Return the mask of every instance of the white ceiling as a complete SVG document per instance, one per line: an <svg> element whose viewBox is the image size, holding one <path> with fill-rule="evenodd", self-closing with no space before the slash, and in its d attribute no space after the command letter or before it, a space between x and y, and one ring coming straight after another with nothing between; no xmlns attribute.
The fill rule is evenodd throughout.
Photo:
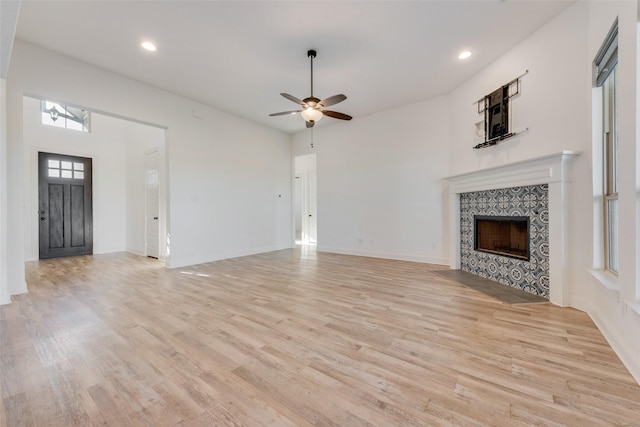
<svg viewBox="0 0 640 427"><path fill-rule="evenodd" d="M471 1L240 1L92 1L24 0L21 5L16 37L271 127L292 133L305 129L300 116L267 117L269 113L295 109L295 104L279 95L283 91L302 99L310 93L309 61L306 54L309 48L317 49L318 55L314 62L314 95L323 98L339 93L345 93L349 99L330 108L357 117L448 93L566 8L572 1L481 0ZM147 38L159 47L156 53L143 52L139 43ZM466 61L457 60L457 54L465 48L475 53ZM317 126L327 125L336 119L324 118Z"/></svg>

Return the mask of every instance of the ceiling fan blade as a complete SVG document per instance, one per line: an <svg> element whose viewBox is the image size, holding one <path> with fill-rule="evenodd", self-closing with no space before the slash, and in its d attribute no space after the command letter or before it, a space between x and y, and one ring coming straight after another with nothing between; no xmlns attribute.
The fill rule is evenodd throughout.
<svg viewBox="0 0 640 427"><path fill-rule="evenodd" d="M334 105L347 99L347 97L343 94L338 94L333 96L323 99L325 100L320 101L319 104L324 107Z"/></svg>
<svg viewBox="0 0 640 427"><path fill-rule="evenodd" d="M329 110L321 110L322 113L327 116L338 119L345 120L350 120L353 118L352 117L346 114Z"/></svg>
<svg viewBox="0 0 640 427"><path fill-rule="evenodd" d="M285 93L280 93L280 95L294 102L295 103L300 105L303 106L305 105L303 101L300 99L289 94Z"/></svg>
<svg viewBox="0 0 640 427"><path fill-rule="evenodd" d="M303 110L290 110L292 111L287 111L275 113L269 114L269 116L278 116L289 115L299 113Z"/></svg>
<svg viewBox="0 0 640 427"><path fill-rule="evenodd" d="M306 127L308 128L312 128L314 126L315 122L313 121L306 121Z"/></svg>

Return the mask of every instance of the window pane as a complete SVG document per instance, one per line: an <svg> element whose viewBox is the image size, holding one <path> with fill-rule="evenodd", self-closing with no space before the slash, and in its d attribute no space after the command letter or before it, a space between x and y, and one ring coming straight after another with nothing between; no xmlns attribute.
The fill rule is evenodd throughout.
<svg viewBox="0 0 640 427"><path fill-rule="evenodd" d="M84 129L82 123L77 122L73 120L67 120L66 123L66 128L69 129L81 131Z"/></svg>
<svg viewBox="0 0 640 427"><path fill-rule="evenodd" d="M46 109L48 110L54 107L60 112L60 111L64 111L64 108L59 104L55 102L49 101L45 101L44 109Z"/></svg>
<svg viewBox="0 0 640 427"><path fill-rule="evenodd" d="M613 126L613 152L615 167L614 180L613 184L616 194L618 191L618 185L619 179L618 166L619 162L618 155L618 110L617 87L618 81L617 74L617 69L614 68L611 76L613 85L612 92L612 97L613 99L611 109L611 119Z"/></svg>
<svg viewBox="0 0 640 427"><path fill-rule="evenodd" d="M43 112L41 118L42 116L42 124L49 125L51 126L64 128L65 126L64 120L63 120L59 118L55 121L51 118L50 114L46 113Z"/></svg>
<svg viewBox="0 0 640 427"><path fill-rule="evenodd" d="M61 173L62 178L72 178L72 171L68 170L62 170Z"/></svg>
<svg viewBox="0 0 640 427"><path fill-rule="evenodd" d="M41 100L41 123L43 124L80 131L89 132L90 112L83 108L64 105L51 101Z"/></svg>
<svg viewBox="0 0 640 427"><path fill-rule="evenodd" d="M74 162L74 170L79 171L83 171L84 169L84 164L82 163Z"/></svg>
<svg viewBox="0 0 640 427"><path fill-rule="evenodd" d="M156 185L158 180L158 176L157 171L153 170L155 171L148 171L147 174L147 184L150 185Z"/></svg>
<svg viewBox="0 0 640 427"><path fill-rule="evenodd" d="M60 166L60 162L57 160L48 160L48 166L51 168L59 168Z"/></svg>
<svg viewBox="0 0 640 427"><path fill-rule="evenodd" d="M617 73L615 67L603 83L603 142L603 152L605 161L604 168L604 192L605 212L604 225L606 245L605 258L605 264L607 269L615 273L619 271L619 241L618 184L619 180L618 165L619 161L618 154L617 111Z"/></svg>
<svg viewBox="0 0 640 427"><path fill-rule="evenodd" d="M74 171L74 178L77 179L84 179L84 172L82 172Z"/></svg>
<svg viewBox="0 0 640 427"><path fill-rule="evenodd" d="M72 162L62 161L61 163L61 167L62 169L66 169L71 170L72 168Z"/></svg>
<svg viewBox="0 0 640 427"><path fill-rule="evenodd" d="M48 176L51 177L60 177L60 170L58 169L48 169Z"/></svg>
<svg viewBox="0 0 640 427"><path fill-rule="evenodd" d="M619 266L619 241L618 218L618 199L607 199L607 264L609 269L617 273Z"/></svg>

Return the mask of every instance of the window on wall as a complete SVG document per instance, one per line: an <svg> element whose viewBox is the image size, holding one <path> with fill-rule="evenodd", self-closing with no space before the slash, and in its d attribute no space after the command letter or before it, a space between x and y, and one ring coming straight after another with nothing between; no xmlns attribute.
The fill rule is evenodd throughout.
<svg viewBox="0 0 640 427"><path fill-rule="evenodd" d="M41 102L41 123L46 125L63 128L86 132L90 132L90 113L86 109L64 105L53 101L43 100Z"/></svg>
<svg viewBox="0 0 640 427"><path fill-rule="evenodd" d="M605 255L606 267L613 272L618 272L618 238L619 234L618 225L618 152L616 95L616 73L615 69L604 82L603 99L603 136L604 168L605 174L604 179L605 233L606 251Z"/></svg>
<svg viewBox="0 0 640 427"><path fill-rule="evenodd" d="M47 169L48 167L48 176L56 178L79 179L84 179L84 163L80 162L75 162L55 160L48 160Z"/></svg>
<svg viewBox="0 0 640 427"><path fill-rule="evenodd" d="M595 70L595 81L597 86L602 87L602 118L603 190L604 250L604 263L607 270L617 273L619 269L619 219L618 186L618 131L617 96L617 76L616 67L618 59L618 49L617 38L618 28L617 19L594 60Z"/></svg>

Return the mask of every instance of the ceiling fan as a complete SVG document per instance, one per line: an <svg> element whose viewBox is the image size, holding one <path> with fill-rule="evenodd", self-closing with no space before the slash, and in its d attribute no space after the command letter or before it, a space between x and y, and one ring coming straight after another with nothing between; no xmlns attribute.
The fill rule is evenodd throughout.
<svg viewBox="0 0 640 427"><path fill-rule="evenodd" d="M343 120L350 120L353 118L346 114L334 111L324 109L324 108L338 103L343 101L348 98L343 94L334 95L321 100L313 96L313 60L316 56L316 50L308 50L307 55L310 59L311 67L311 95L303 100L286 93L281 93L280 95L300 105L303 109L273 113L268 116L280 116L300 113L305 120L307 128L312 128L316 122L325 116Z"/></svg>

